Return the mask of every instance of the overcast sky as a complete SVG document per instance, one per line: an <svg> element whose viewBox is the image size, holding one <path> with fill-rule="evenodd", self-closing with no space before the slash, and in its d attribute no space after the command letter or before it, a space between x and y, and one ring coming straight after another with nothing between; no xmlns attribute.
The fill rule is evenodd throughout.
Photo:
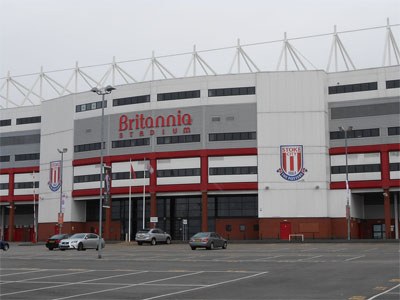
<svg viewBox="0 0 400 300"><path fill-rule="evenodd" d="M336 23L338 31L386 25L386 18L390 18L392 24L400 24L400 0L228 0L40 0L0 0L0 77L5 77L8 70L13 75L27 74L39 72L41 66L47 71L74 67L76 60L82 66L109 63L114 55L118 61L150 57L153 49L157 56L191 51L194 44L201 50L235 45L238 38L244 44L283 39L283 33L287 32L289 37L297 37L332 32ZM377 42L382 50L384 39L382 35ZM399 35L395 36L399 44ZM325 61L328 54L324 53Z"/></svg>

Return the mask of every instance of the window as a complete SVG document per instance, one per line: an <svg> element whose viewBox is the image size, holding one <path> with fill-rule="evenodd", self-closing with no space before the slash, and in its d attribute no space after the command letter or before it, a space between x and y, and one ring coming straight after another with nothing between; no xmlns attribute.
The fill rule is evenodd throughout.
<svg viewBox="0 0 400 300"><path fill-rule="evenodd" d="M257 167L255 166L241 166L239 167L219 167L209 168L209 175L219 176L220 175L236 175L253 174L257 174Z"/></svg>
<svg viewBox="0 0 400 300"><path fill-rule="evenodd" d="M118 180L131 179L131 175L130 172L113 172L112 175L112 180ZM144 178L145 175L147 179L148 177L149 179L150 174L148 171L147 172L146 170L144 175L144 171L135 171L135 174L136 178Z"/></svg>
<svg viewBox="0 0 400 300"><path fill-rule="evenodd" d="M390 166L390 171L400 171L400 163L390 163L389 168Z"/></svg>
<svg viewBox="0 0 400 300"><path fill-rule="evenodd" d="M122 98L114 99L113 102L113 106L118 106L136 104L150 102L150 95L141 95L143 96L138 96Z"/></svg>
<svg viewBox="0 0 400 300"><path fill-rule="evenodd" d="M40 134L32 134L30 135L13 136L5 137L0 137L0 145L5 146L15 145L30 144L39 144L40 142Z"/></svg>
<svg viewBox="0 0 400 300"><path fill-rule="evenodd" d="M194 135L181 135L171 136L157 137L157 144L170 144L185 143L200 142L200 135L198 134Z"/></svg>
<svg viewBox="0 0 400 300"><path fill-rule="evenodd" d="M346 93L357 92L373 90L377 90L377 82L369 82L367 83L361 83L355 84L343 85L329 86L328 89L328 94L333 94Z"/></svg>
<svg viewBox="0 0 400 300"><path fill-rule="evenodd" d="M78 105L76 105L76 112L81 112L98 109L102 108L102 101L98 101L96 102L89 103ZM105 99L104 104L105 109L107 106L107 102Z"/></svg>
<svg viewBox="0 0 400 300"><path fill-rule="evenodd" d="M100 174L88 174L90 175L86 175L74 176L74 183L92 182L95 182L100 180Z"/></svg>
<svg viewBox="0 0 400 300"><path fill-rule="evenodd" d="M33 117L19 118L16 120L16 124L19 125L34 123L39 123L41 122L41 118L40 116L37 116Z"/></svg>
<svg viewBox="0 0 400 300"><path fill-rule="evenodd" d="M157 170L157 177L177 177L196 176L200 176L200 168L189 168L185 169L173 169Z"/></svg>
<svg viewBox="0 0 400 300"><path fill-rule="evenodd" d="M119 148L130 147L145 146L150 145L150 138L142 138L138 139L132 139L126 140L112 141L112 148Z"/></svg>
<svg viewBox="0 0 400 300"><path fill-rule="evenodd" d="M400 87L400 79L396 79L398 80L392 80L386 81L386 87L387 89L398 88Z"/></svg>
<svg viewBox="0 0 400 300"><path fill-rule="evenodd" d="M75 145L74 147L74 151L75 153L82 152L92 151L96 150L100 150L101 146L101 143L92 143L90 144ZM103 150L105 147L105 142L103 142Z"/></svg>
<svg viewBox="0 0 400 300"><path fill-rule="evenodd" d="M196 98L200 98L200 90L194 90L190 91L175 92L169 93L163 93L157 94L157 101L165 101L174 100L185 99Z"/></svg>
<svg viewBox="0 0 400 300"><path fill-rule="evenodd" d="M223 141L242 140L256 140L256 132L235 132L231 133L210 133L209 136L209 141Z"/></svg>
<svg viewBox="0 0 400 300"><path fill-rule="evenodd" d="M400 112L400 104L397 102L389 102L385 103L362 105L353 106L335 107L330 108L331 120L340 119L362 117L389 115L396 114L397 116Z"/></svg>
<svg viewBox="0 0 400 300"><path fill-rule="evenodd" d="M257 217L258 211L258 204L257 195L230 195L228 196L221 196L209 197L209 201L214 201L215 205L213 214L218 218L225 217ZM230 226L230 230L232 230L231 224L226 226ZM228 229L228 227L225 228Z"/></svg>
<svg viewBox="0 0 400 300"><path fill-rule="evenodd" d="M9 162L10 160L10 155L2 155L4 156L0 156L0 162Z"/></svg>
<svg viewBox="0 0 400 300"><path fill-rule="evenodd" d="M0 120L0 127L5 126L10 126L11 124L11 119L6 119L4 120Z"/></svg>
<svg viewBox="0 0 400 300"><path fill-rule="evenodd" d="M388 130L388 134L389 136L396 135L400 135L400 126L396 126L398 127L389 127Z"/></svg>
<svg viewBox="0 0 400 300"><path fill-rule="evenodd" d="M29 189L33 188L33 182L17 182L19 183L14 183L14 188L17 189ZM34 182L34 188L39 188L39 182L38 181Z"/></svg>
<svg viewBox="0 0 400 300"><path fill-rule="evenodd" d="M9 184L7 183L0 183L0 190L7 190L9 188Z"/></svg>
<svg viewBox="0 0 400 300"><path fill-rule="evenodd" d="M248 95L254 95L255 93L255 87L242 87L238 88L229 88L213 89L209 89L208 92L208 97L212 97L229 96Z"/></svg>
<svg viewBox="0 0 400 300"><path fill-rule="evenodd" d="M348 165L348 173L363 173L380 172L381 170L380 164L367 164L365 165ZM346 166L341 166L332 166L331 169L331 174L345 174L346 172Z"/></svg>
<svg viewBox="0 0 400 300"><path fill-rule="evenodd" d="M39 160L40 158L40 154L38 153L32 153L28 154L23 154L15 155L15 161L20 161L35 160Z"/></svg>

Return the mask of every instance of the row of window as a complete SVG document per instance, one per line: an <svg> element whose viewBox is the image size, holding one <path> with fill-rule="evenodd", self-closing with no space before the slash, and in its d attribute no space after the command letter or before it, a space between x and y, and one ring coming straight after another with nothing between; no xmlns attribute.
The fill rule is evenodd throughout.
<svg viewBox="0 0 400 300"><path fill-rule="evenodd" d="M40 158L40 153L31 153L29 154L21 154L15 155L15 161L22 161L35 160L39 160ZM0 162L10 162L11 158L11 156L9 155L2 155L4 156L0 156Z"/></svg>
<svg viewBox="0 0 400 300"><path fill-rule="evenodd" d="M34 185L36 187L34 188L39 188L39 183L38 181L36 182L22 182L14 183L14 189L29 189L33 188ZM0 183L0 190L5 190L9 189L9 183Z"/></svg>
<svg viewBox="0 0 400 300"><path fill-rule="evenodd" d="M15 155L15 161L22 161L35 160L39 160L40 158L40 153L30 153L28 154L21 154Z"/></svg>
<svg viewBox="0 0 400 300"><path fill-rule="evenodd" d="M16 125L30 124L33 123L40 123L41 121L41 116L35 116L33 117L17 118L16 121ZM0 120L0 127L7 126L11 126L12 120L10 119L2 119L4 120Z"/></svg>
<svg viewBox="0 0 400 300"><path fill-rule="evenodd" d="M209 141L224 141L243 140L256 140L256 132L232 132L228 133L213 133L209 134Z"/></svg>
<svg viewBox="0 0 400 300"><path fill-rule="evenodd" d="M179 177L196 176L200 176L200 168L187 168L185 169L172 169L158 170L157 173L157 177Z"/></svg>
<svg viewBox="0 0 400 300"><path fill-rule="evenodd" d="M257 174L257 166L242 166L238 167L217 167L209 168L209 175L238 175L253 174Z"/></svg>
<svg viewBox="0 0 400 300"><path fill-rule="evenodd" d="M142 138L138 139L132 139L126 140L112 141L112 148L119 148L130 147L145 146L150 145L150 138Z"/></svg>
<svg viewBox="0 0 400 300"><path fill-rule="evenodd" d="M255 95L255 87L238 87L236 88L230 88L212 89L208 90L208 96L211 97L232 96L241 95ZM167 101L174 100L187 99L200 98L200 90L191 90L189 91L183 91L167 93L161 93L157 94L157 101ZM135 104L144 103L150 102L150 95L142 95L138 96L128 97L113 99L113 106L118 106ZM76 112L81 112L101 108L102 101L97 102L79 105L76 106Z"/></svg>
<svg viewBox="0 0 400 300"><path fill-rule="evenodd" d="M348 165L348 173L363 173L380 172L381 170L381 165L379 164L367 164L363 165ZM344 165L340 166L332 166L331 169L331 174L346 174L346 166Z"/></svg>
<svg viewBox="0 0 400 300"><path fill-rule="evenodd" d="M362 83L343 85L329 86L328 89L328 93L331 94L347 93L356 92L375 90L379 89L377 88L377 82L368 82L366 83ZM396 80L390 80L386 81L386 89L399 88L400 88L400 80L398 79Z"/></svg>
<svg viewBox="0 0 400 300"><path fill-rule="evenodd" d="M134 171L135 175L134 174L133 178L130 172L120 172L112 173L112 180L122 180L136 178L136 179L141 178L149 178L150 173L147 171Z"/></svg>
<svg viewBox="0 0 400 300"><path fill-rule="evenodd" d="M400 163L390 163L389 166L390 171L400 171Z"/></svg>
<svg viewBox="0 0 400 300"><path fill-rule="evenodd" d="M78 105L76 105L76 112L81 112L93 110L100 109L102 108L102 103L103 101L97 101L95 102ZM107 106L107 101L104 101L104 107L106 108Z"/></svg>
<svg viewBox="0 0 400 300"><path fill-rule="evenodd" d="M74 147L74 151L75 153L82 152L98 150L102 149L101 148L101 143L99 142L97 143L92 143L88 144L76 145ZM105 142L103 142L103 150L105 147Z"/></svg>
<svg viewBox="0 0 400 300"><path fill-rule="evenodd" d="M31 134L29 135L14 136L4 137L0 137L0 145L3 146L19 145L28 144L39 144L40 142L40 134Z"/></svg>
<svg viewBox="0 0 400 300"><path fill-rule="evenodd" d="M347 131L347 138L360 138L371 137L375 137L380 135L380 131L379 128L374 128L370 129L364 129ZM330 138L331 140L340 139L344 139L345 137L345 132L343 131L332 131L334 132L330 132Z"/></svg>

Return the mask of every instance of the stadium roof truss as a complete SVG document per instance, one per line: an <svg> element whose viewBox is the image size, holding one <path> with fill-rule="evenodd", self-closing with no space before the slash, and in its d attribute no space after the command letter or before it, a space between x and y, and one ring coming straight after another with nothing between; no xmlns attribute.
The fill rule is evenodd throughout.
<svg viewBox="0 0 400 300"><path fill-rule="evenodd" d="M151 57L117 62L113 56L112 63L80 67L77 61L74 68L50 71L45 72L42 66L39 73L12 76L9 71L7 76L0 79L0 108L5 108L34 105L38 105L44 100L89 90L94 87L102 87L108 84L115 85L135 83L140 81L136 79L142 72L143 76L141 82L163 79L193 76L250 73L264 71L273 71L273 68L261 68L260 63L256 63L258 57L248 54L248 50L256 47L278 44L282 44L281 49L275 71L282 71L319 69L294 46L294 41L333 36L325 71L330 72L333 67L333 72L353 70L357 69L354 63L345 47L341 37L346 34L379 29L386 29L385 43L383 53L382 66L399 65L400 53L392 28L399 26L400 24L389 24L389 18L386 26L368 28L338 32L335 24L333 33L321 34L302 37L288 38L285 31L284 39L250 44L241 44L238 38L236 46L198 51L195 44L191 52L160 56L155 56L154 50ZM218 55L224 58L234 50L234 56L228 71L219 71L210 61L218 61ZM190 61L182 75L177 75L181 70L171 70L165 66L169 63L176 68L183 69L184 65L182 57L189 57ZM170 63L175 59L179 59L178 63Z"/></svg>

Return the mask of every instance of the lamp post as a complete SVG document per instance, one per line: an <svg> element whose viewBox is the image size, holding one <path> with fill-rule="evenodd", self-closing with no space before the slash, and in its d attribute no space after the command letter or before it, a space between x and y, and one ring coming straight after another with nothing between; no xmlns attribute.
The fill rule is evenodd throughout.
<svg viewBox="0 0 400 300"><path fill-rule="evenodd" d="M106 94L110 94L115 88L109 85L104 88L99 89L96 87L92 88L91 91L97 94L102 96L102 100L101 111L102 109L101 118L101 134L100 157L100 184L99 207L99 228L98 251L98 258L101 259L102 257L101 253L102 225L102 211L103 189L103 174L104 170L103 161L103 155L104 133L104 116L105 96Z"/></svg>
<svg viewBox="0 0 400 300"><path fill-rule="evenodd" d="M59 234L63 233L62 232L62 225L63 221L62 210L62 206L63 188L63 159L64 153L66 153L68 149L66 148L62 148L64 149L57 149L57 150L61 155L61 159L60 178L61 183L60 188L60 195L59 212L59 216L58 220L59 226Z"/></svg>
<svg viewBox="0 0 400 300"><path fill-rule="evenodd" d="M349 189L348 170L348 142L347 144L348 133L353 130L352 126L350 126L346 129L342 126L340 126L339 129L342 132L344 132L345 144L345 162L346 182L346 209L347 229L347 239L350 240L351 238L351 227L350 208L350 193Z"/></svg>

